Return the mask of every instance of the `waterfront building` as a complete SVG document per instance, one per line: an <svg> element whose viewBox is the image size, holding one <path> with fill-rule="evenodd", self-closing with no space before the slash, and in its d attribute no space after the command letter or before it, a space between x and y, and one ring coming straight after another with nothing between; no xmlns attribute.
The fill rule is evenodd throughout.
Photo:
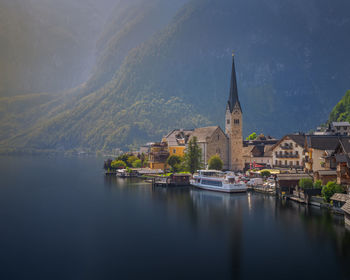
<svg viewBox="0 0 350 280"><path fill-rule="evenodd" d="M235 171L244 169L243 148L243 136L242 132L243 122L243 114L241 106L238 95L237 83L235 67L234 54L232 56L232 64L231 81L229 99L227 103L225 117L225 132L228 138L229 150L228 148L229 158L229 169Z"/></svg>
<svg viewBox="0 0 350 280"><path fill-rule="evenodd" d="M271 148L272 154L272 160L273 168L284 169L295 169L304 170L304 163L303 159L305 140L306 136L303 134L290 134L285 136L280 140Z"/></svg>
<svg viewBox="0 0 350 280"><path fill-rule="evenodd" d="M173 130L163 137L162 141L163 143L167 143L168 147L168 151L170 156L172 155L176 155L182 157L184 156L186 149L187 144L190 138L193 133L193 130L175 129Z"/></svg>
<svg viewBox="0 0 350 280"><path fill-rule="evenodd" d="M149 159L149 167L152 169L158 169L165 170L167 167L167 159L169 156L168 146L167 143L159 142L161 143L153 143L150 148Z"/></svg>
<svg viewBox="0 0 350 280"><path fill-rule="evenodd" d="M339 137L331 135L307 135L305 143L305 172L314 172L321 171L330 169L326 165L326 158L330 156L334 152L336 148L339 143Z"/></svg>
<svg viewBox="0 0 350 280"><path fill-rule="evenodd" d="M191 137L196 137L198 144L202 151L202 162L205 168L209 167L208 166L208 162L211 157L215 155L219 156L223 162L223 169L229 169L229 149L228 145L229 141L227 135L223 131L220 126L212 126L208 127L196 128L193 132Z"/></svg>
<svg viewBox="0 0 350 280"><path fill-rule="evenodd" d="M345 223L346 226L350 227L350 201L348 200L341 209L344 211L344 215Z"/></svg>
<svg viewBox="0 0 350 280"><path fill-rule="evenodd" d="M245 171L251 167L254 168L254 166L262 166L262 168L271 168L273 164L272 148L279 140L274 138L270 136L266 136L261 133L256 139L252 140L247 140L243 141L243 157L245 168L244 166Z"/></svg>
<svg viewBox="0 0 350 280"><path fill-rule="evenodd" d="M341 208L345 205L346 202L350 200L350 196L347 194L339 193L335 193L330 199L333 203L333 207L340 209Z"/></svg>

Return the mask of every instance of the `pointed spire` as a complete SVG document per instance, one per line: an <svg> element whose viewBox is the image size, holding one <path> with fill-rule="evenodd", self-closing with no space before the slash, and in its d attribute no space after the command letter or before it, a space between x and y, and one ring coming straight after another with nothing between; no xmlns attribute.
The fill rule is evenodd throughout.
<svg viewBox="0 0 350 280"><path fill-rule="evenodd" d="M235 68L234 57L234 53L232 53L232 68L231 79L230 94L228 102L228 105L231 113L233 112L233 108L235 107L236 103L241 111L242 111L238 96L237 84Z"/></svg>

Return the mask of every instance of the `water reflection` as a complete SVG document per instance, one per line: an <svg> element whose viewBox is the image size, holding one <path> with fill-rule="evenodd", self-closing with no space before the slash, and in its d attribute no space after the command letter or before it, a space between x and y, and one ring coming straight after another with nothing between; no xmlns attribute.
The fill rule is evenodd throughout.
<svg viewBox="0 0 350 280"><path fill-rule="evenodd" d="M325 211L315 207L310 207L289 201L279 200L272 196L252 193L236 194L221 193L202 190L189 187L181 188L166 188L154 187L139 180L105 177L105 184L110 191L146 193L155 204L161 205L163 213L167 213L169 220L175 217L183 223L189 223L193 230L219 246L223 246L227 253L227 266L230 270L229 274L234 279L250 278L255 273L249 269L251 264L265 269L265 275L276 276L275 273L280 272L285 264L297 259L300 269L308 270L308 266L326 265L329 261L321 258L320 254L326 254L334 271L321 272L312 270L312 276L327 277L340 277L345 278L350 275L350 269L348 265L350 258L350 232L345 229L342 217L335 216ZM296 276L292 271L285 279L291 279Z"/></svg>

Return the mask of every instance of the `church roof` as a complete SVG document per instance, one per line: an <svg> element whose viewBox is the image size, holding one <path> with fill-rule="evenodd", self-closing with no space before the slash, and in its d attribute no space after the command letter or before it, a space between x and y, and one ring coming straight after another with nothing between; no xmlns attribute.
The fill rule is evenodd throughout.
<svg viewBox="0 0 350 280"><path fill-rule="evenodd" d="M200 142L206 142L208 137L209 139L214 133L217 129L222 129L218 126L209 126L211 127L206 127L196 128L192 134L191 138L192 137L197 137L197 141ZM226 136L224 133L223 134Z"/></svg>
<svg viewBox="0 0 350 280"><path fill-rule="evenodd" d="M235 106L237 104L240 110L241 111L242 111L238 96L237 82L236 77L235 66L234 59L234 55L232 55L232 67L231 78L230 93L228 102L228 106L230 110L231 114L232 113Z"/></svg>

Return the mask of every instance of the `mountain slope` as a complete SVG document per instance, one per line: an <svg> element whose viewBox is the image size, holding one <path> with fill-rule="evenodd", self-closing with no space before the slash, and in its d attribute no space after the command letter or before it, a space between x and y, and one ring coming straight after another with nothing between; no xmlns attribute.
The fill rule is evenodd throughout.
<svg viewBox="0 0 350 280"><path fill-rule="evenodd" d="M114 0L103 0L99 1L89 0L1 0L0 6L0 96L8 96L38 92L58 91L68 89L81 83L88 77L95 59L95 48L97 39L105 23L105 19L114 4Z"/></svg>
<svg viewBox="0 0 350 280"><path fill-rule="evenodd" d="M333 109L330 114L329 121L330 122L339 122L346 121L350 122L350 90L348 90L342 98Z"/></svg>
<svg viewBox="0 0 350 280"><path fill-rule="evenodd" d="M284 1L270 0L249 1L237 0L192 0L180 10L169 25L128 52L122 64L107 71L108 79L97 75L93 87L81 89L80 95L68 102L62 104L46 117L38 120L34 126L2 142L3 146L39 149L70 149L80 147L93 150L106 150L158 139L169 129L179 127L187 128L211 124L222 124L229 88L232 49L236 54L236 68L240 98L243 109L245 134L253 130L277 136L299 130L307 130L319 123L330 110L330 104L335 104L340 94L348 88L350 78L349 55L350 41L347 34L350 29L349 1L341 0L331 4L325 0L288 0ZM113 57L115 49L107 44L103 44L102 56ZM111 32L107 37L114 37Z"/></svg>

